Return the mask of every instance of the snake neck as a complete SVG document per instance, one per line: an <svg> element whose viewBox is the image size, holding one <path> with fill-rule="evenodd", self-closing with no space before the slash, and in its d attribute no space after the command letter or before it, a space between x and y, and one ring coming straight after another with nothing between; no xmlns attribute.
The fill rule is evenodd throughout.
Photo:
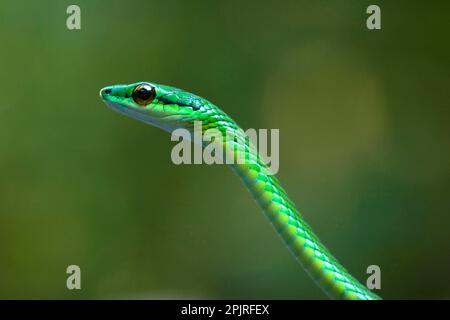
<svg viewBox="0 0 450 320"><path fill-rule="evenodd" d="M231 168L241 179L255 200L287 246L307 272L315 281L331 298L338 299L367 300L381 299L348 273L346 269L335 259L314 233L285 191L276 177L271 172L244 131L230 118L226 117L210 121L203 121L202 130L213 128L218 129L222 138L214 141L223 148L225 160L233 159L231 163L227 161Z"/></svg>

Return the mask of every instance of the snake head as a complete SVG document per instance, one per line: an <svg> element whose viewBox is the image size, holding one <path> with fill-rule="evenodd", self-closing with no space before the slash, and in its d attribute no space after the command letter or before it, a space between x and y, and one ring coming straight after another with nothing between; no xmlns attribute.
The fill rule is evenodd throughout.
<svg viewBox="0 0 450 320"><path fill-rule="evenodd" d="M212 105L210 102L202 98L177 88L146 82L140 82L131 84L107 86L100 91L100 95L108 107L118 112L160 128L170 132L177 128L191 128L194 121L202 121L207 118Z"/></svg>

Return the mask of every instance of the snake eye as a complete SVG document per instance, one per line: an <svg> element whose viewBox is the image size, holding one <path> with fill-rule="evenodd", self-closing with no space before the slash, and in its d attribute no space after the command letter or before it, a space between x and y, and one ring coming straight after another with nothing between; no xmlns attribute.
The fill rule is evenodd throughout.
<svg viewBox="0 0 450 320"><path fill-rule="evenodd" d="M146 84L142 84L135 87L132 93L132 97L134 101L138 104L142 106L145 106L151 103L155 97L156 93L155 94L155 89L153 86Z"/></svg>

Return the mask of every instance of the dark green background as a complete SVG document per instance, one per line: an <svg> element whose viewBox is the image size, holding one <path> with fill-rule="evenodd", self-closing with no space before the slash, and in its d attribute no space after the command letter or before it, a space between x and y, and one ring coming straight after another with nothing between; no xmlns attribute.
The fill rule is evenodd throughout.
<svg viewBox="0 0 450 320"><path fill-rule="evenodd" d="M382 271L382 298L450 298L449 167L450 29L448 1L168 1L1 1L0 11L0 298L326 298L288 252L237 178L224 166L174 165L169 158L173 143L167 133L109 111L99 98L98 91L105 85L145 80L176 86L201 95L221 106L245 128L280 128L280 180L325 244L358 279L365 280L367 265L378 264ZM367 5L376 3L382 7L382 31L370 31L365 27ZM82 268L82 291L66 290L66 266L76 264ZM82 31L66 30L66 7L74 2L81 7Z"/></svg>

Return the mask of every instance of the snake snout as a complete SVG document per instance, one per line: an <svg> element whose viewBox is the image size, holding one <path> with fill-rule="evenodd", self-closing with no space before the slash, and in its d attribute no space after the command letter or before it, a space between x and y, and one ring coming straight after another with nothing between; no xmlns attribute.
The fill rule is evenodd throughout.
<svg viewBox="0 0 450 320"><path fill-rule="evenodd" d="M112 92L112 89L110 87L106 87L100 90L100 96L102 99L106 99Z"/></svg>

